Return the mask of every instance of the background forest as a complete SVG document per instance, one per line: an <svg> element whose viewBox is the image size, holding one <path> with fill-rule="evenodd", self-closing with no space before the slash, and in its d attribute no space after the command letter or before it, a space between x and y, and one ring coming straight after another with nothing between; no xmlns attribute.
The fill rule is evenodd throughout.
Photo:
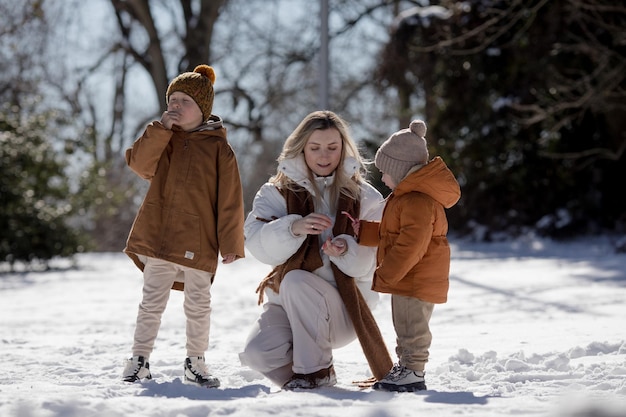
<svg viewBox="0 0 626 417"><path fill-rule="evenodd" d="M202 63L212 64L217 74L214 112L223 118L239 160L248 210L259 186L275 171L275 160L286 137L308 112L324 107L340 113L349 123L366 156L372 158L379 143L417 117L427 121L430 154L442 156L460 181L463 195L458 205L448 212L451 232L481 240L498 240L530 232L559 239L584 234L626 234L626 202L623 181L626 177L626 5L612 0L479 0L455 1L339 0L318 0L0 0L0 263L24 262L45 266L50 258L85 251L121 251L146 187L125 165L122 153L165 108L165 91L171 78ZM372 164L371 181L384 193L388 193Z"/></svg>

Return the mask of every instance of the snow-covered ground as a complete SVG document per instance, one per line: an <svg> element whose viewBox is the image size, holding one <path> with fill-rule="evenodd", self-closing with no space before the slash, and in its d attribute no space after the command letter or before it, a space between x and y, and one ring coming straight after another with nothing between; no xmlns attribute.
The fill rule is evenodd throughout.
<svg viewBox="0 0 626 417"><path fill-rule="evenodd" d="M202 389L181 383L185 340L181 293L173 291L151 361L154 380L130 385L120 381L124 358L129 357L137 306L141 295L142 275L123 253L79 255L77 268L67 268L66 261L58 259L52 272L0 274L0 417L181 416L325 416L393 417L398 416L474 416L481 417L522 416L626 416L626 254L615 254L605 238L562 243L531 239L512 243L476 244L454 239L449 303L437 306L431 323L434 339L426 377L429 390L418 393L390 393L359 389L350 382L369 376L369 370L357 342L334 352L338 386L306 392L282 392L259 374L241 366L237 358L249 328L260 311L254 289L269 268L250 257L230 265L220 265L213 289L213 310L210 348L206 358L214 374L223 381L220 389ZM395 344L388 296L384 295L375 312L391 353Z"/></svg>

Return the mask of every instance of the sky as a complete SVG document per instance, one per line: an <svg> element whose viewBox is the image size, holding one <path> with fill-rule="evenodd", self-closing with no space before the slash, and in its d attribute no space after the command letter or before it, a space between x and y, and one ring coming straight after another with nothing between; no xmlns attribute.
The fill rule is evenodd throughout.
<svg viewBox="0 0 626 417"><path fill-rule="evenodd" d="M50 272L19 272L0 275L0 417L106 417L131 416L140 417L268 416L329 417L463 416L626 417L626 304L626 254L615 253L609 237L578 240L562 243L528 237L514 241L487 244L451 239L452 255L449 301L436 307L431 322L433 341L426 370L427 390L417 393L392 393L361 389L351 382L371 376L357 341L333 352L338 386L308 391L282 391L263 376L239 363L238 357L250 327L261 310L254 290L269 268L249 256L230 265L220 265L212 291L212 327L207 362L222 384L218 389L199 388L181 383L185 346L182 293L172 292L151 360L153 380L140 383L121 383L124 360L129 357L143 277L124 253L90 253L78 255L74 266L68 259L56 259ZM374 313L393 358L395 336L391 322L389 295L382 295Z"/></svg>

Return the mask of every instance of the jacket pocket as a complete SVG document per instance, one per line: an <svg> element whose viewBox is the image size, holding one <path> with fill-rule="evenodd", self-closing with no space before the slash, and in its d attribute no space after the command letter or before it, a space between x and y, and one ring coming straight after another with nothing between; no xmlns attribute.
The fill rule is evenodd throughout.
<svg viewBox="0 0 626 417"><path fill-rule="evenodd" d="M153 204L147 203L141 207L133 225L132 231L129 240L129 244L133 251L139 251L139 253L145 253L151 256L157 256L160 250L161 235L163 222L162 211L159 207Z"/></svg>
<svg viewBox="0 0 626 417"><path fill-rule="evenodd" d="M170 255L175 258L183 260L187 264L195 264L199 259L201 255L200 234L201 234L200 217L196 215L183 212L174 212L171 217L169 227L171 231L169 238L169 245Z"/></svg>

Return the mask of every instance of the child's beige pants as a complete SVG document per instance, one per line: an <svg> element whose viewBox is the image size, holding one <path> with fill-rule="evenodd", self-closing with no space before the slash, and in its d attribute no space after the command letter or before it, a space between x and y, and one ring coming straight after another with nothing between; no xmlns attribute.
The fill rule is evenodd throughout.
<svg viewBox="0 0 626 417"><path fill-rule="evenodd" d="M426 302L416 298L398 295L391 295L392 311L392 317L397 339L396 353L399 359L399 364L415 371L424 371L426 363L429 357L429 350L432 340L432 335L429 328L429 323L434 307L433 303Z"/></svg>
<svg viewBox="0 0 626 417"><path fill-rule="evenodd" d="M174 281L184 281L184 310L186 317L186 344L187 356L203 356L208 348L210 326L212 273L191 268L159 259L141 256L142 262L145 257L143 297L138 309L138 313L134 337L133 354L148 358L152 352L161 322L161 318L167 304Z"/></svg>

